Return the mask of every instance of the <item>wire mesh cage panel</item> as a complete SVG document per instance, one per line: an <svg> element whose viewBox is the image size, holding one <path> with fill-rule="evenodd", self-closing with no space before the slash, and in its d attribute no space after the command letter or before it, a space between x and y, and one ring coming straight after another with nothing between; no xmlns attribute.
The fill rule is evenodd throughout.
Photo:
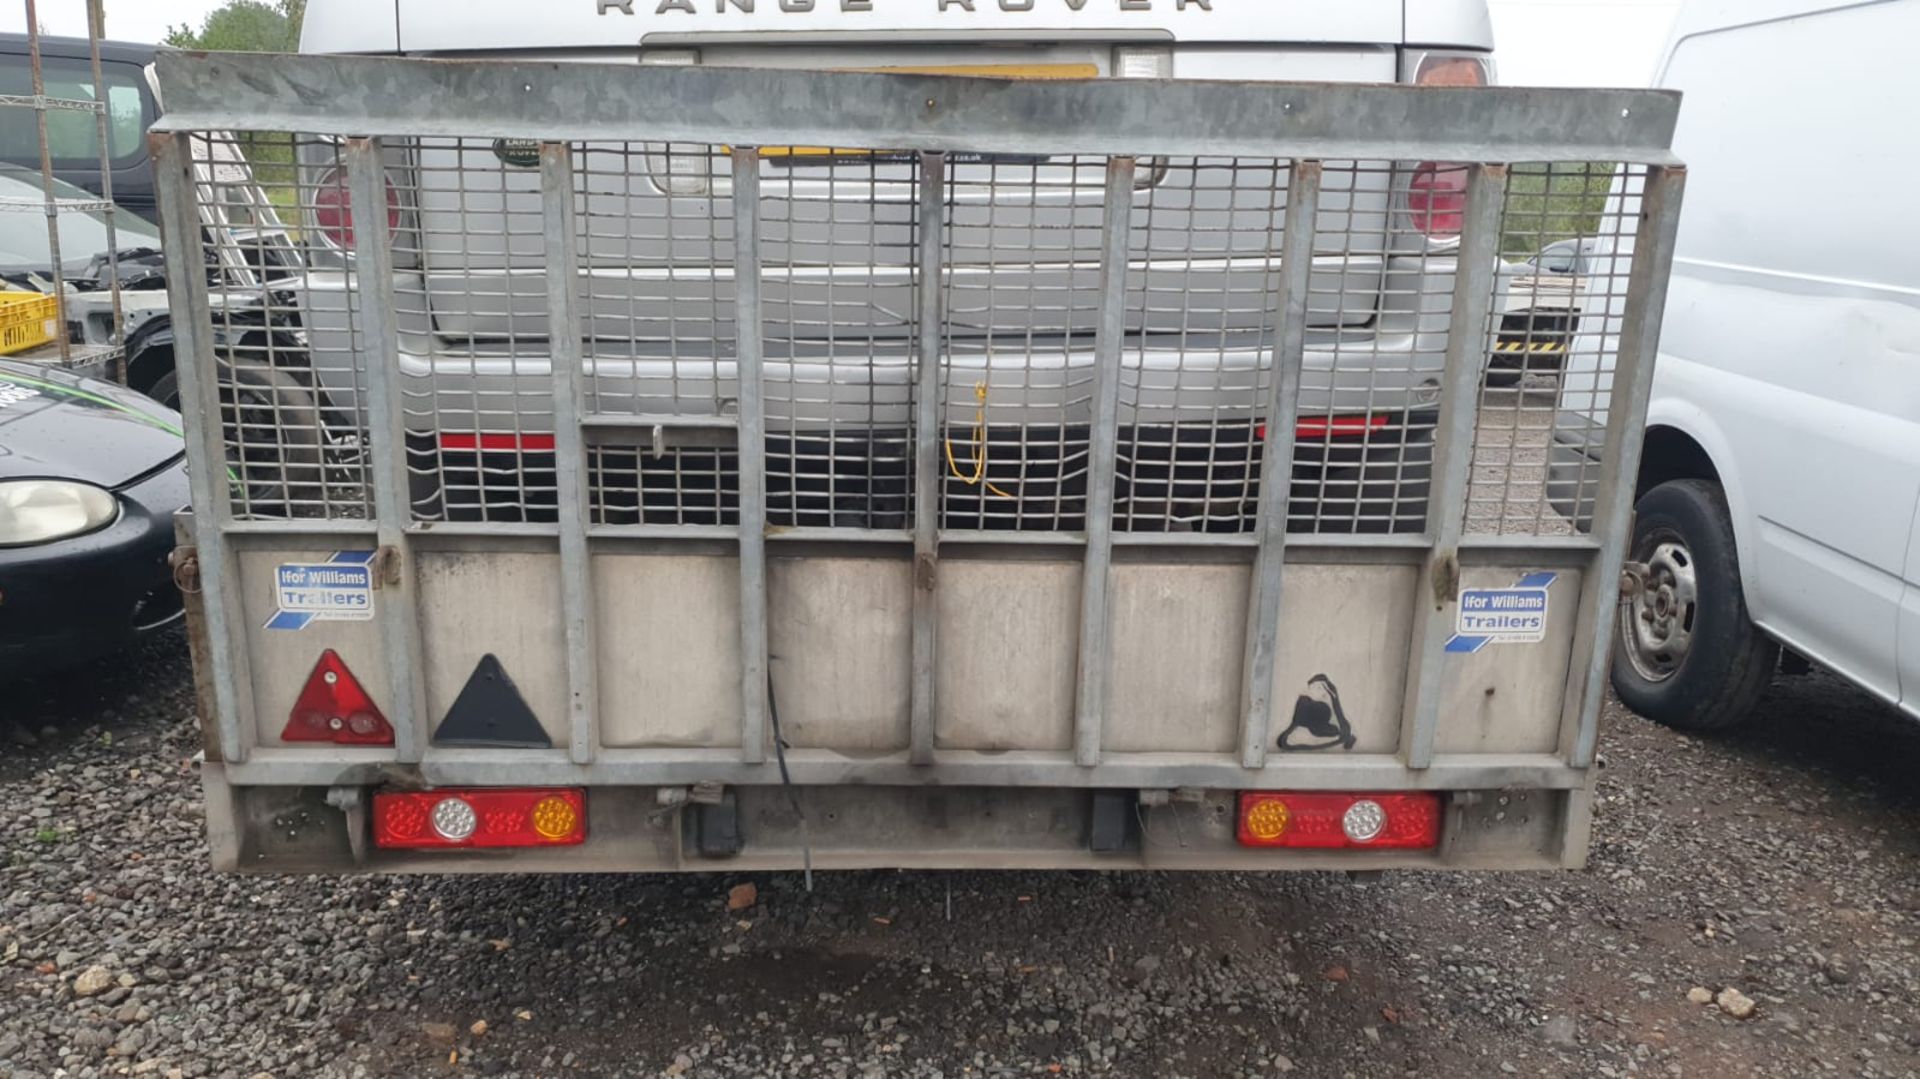
<svg viewBox="0 0 1920 1079"><path fill-rule="evenodd" d="M687 143L589 143L574 147L576 217L582 293L584 404L590 418L587 471L592 523L604 526L671 524L721 525L737 523L737 457L726 443L687 437L687 428L648 427L643 420L685 419L721 431L736 405L733 209L726 183L728 160L724 147Z"/></svg>
<svg viewBox="0 0 1920 1079"><path fill-rule="evenodd" d="M241 518L365 519L371 512L371 486L366 466L363 416L367 374L359 328L357 280L343 253L353 240L337 140L272 131L243 134L207 133L190 140L196 200L204 220L222 221L226 227L195 230L206 277L226 475L234 516ZM313 287L324 277L333 287Z"/></svg>
<svg viewBox="0 0 1920 1079"><path fill-rule="evenodd" d="M1106 160L1075 155L1028 159L964 153L953 162L947 186L943 348L940 450L942 526L951 530L1080 530L1085 524L1093 342L1098 315L1102 209L1106 187Z"/></svg>
<svg viewBox="0 0 1920 1079"><path fill-rule="evenodd" d="M921 155L899 151L783 147L761 152L756 203L768 523L895 532L913 527L913 406L921 363L936 365L940 526L946 533L1085 530L1108 157L946 154L941 185L937 353L922 357ZM731 150L719 144L571 142L577 324L591 519L597 527L738 523L736 240ZM553 523L557 510L549 282L538 145L521 139L385 139L381 152L412 515L419 521ZM1274 157L1142 158L1128 200L1111 525L1121 532L1250 534L1256 526L1280 318L1280 264L1291 162ZM1309 251L1300 398L1285 476L1288 530L1311 535L1420 532L1425 524L1441 374L1451 332L1459 209L1411 209L1419 172L1390 162L1323 162ZM353 256L355 220L338 138L260 135L206 156L276 161L257 170L290 226L206 236L206 259L235 270L213 286L222 333L228 454L241 469L233 510L239 517L364 517L369 509L365 388L369 359L355 322L361 291ZM1540 192L1507 200L1501 245L1514 264L1490 295L1488 407L1471 514L1512 532L1536 449L1558 406L1531 375L1608 341L1600 317L1579 320L1574 292L1626 281L1625 255L1601 253L1630 219L1626 202L1574 212L1607 192L1611 170L1514 172L1510 185ZM1586 273L1531 273L1520 256L1573 243ZM1599 385L1611 366L1556 365L1556 377ZM208 182L200 197L237 214L238 191ZM1544 495L1530 503L1543 528L1556 515Z"/></svg>
<svg viewBox="0 0 1920 1079"><path fill-rule="evenodd" d="M1293 481L1288 500L1288 530L1324 534L1420 532L1425 527L1439 389L1452 322L1452 299L1461 217L1412 204L1417 170L1380 161L1330 165L1327 183L1381 192L1382 213L1371 216L1316 214L1316 250L1382 251L1361 285L1350 276L1310 278L1306 307L1311 325L1337 328L1333 338L1312 341L1302 376L1304 408L1296 425Z"/></svg>
<svg viewBox="0 0 1920 1079"><path fill-rule="evenodd" d="M1469 534L1564 535L1585 527L1592 520L1598 482L1599 462L1586 453L1557 455L1566 467L1551 478L1555 441L1603 416L1615 377L1647 169L1641 166L1578 162L1516 164L1509 169L1500 232L1503 269L1489 316L1490 357L1479 408L1466 510Z"/></svg>
<svg viewBox="0 0 1920 1079"><path fill-rule="evenodd" d="M1273 367L1259 358L1270 350L1276 318L1277 267L1289 163L1277 159L1165 158L1147 161L1135 181L1147 188L1134 207L1127 287L1129 339L1121 370L1123 430L1118 440L1114 527L1123 531L1247 531L1257 502L1259 431Z"/></svg>
<svg viewBox="0 0 1920 1079"><path fill-rule="evenodd" d="M761 276L765 365L766 478L769 522L778 526L899 530L909 526L912 464L909 425L914 343L918 332L916 239L918 155L855 147L766 147L760 151Z"/></svg>

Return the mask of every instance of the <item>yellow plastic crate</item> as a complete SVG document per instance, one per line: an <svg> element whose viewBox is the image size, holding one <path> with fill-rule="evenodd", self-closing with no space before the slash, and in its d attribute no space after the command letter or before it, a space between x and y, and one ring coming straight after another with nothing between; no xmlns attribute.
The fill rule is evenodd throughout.
<svg viewBox="0 0 1920 1079"><path fill-rule="evenodd" d="M48 343L56 338L59 306L55 297L29 291L0 290L0 355L9 355Z"/></svg>

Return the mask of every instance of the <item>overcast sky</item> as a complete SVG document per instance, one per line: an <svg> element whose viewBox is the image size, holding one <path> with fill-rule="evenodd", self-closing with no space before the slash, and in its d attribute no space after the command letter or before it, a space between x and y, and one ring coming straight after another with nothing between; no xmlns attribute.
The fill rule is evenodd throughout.
<svg viewBox="0 0 1920 1079"><path fill-rule="evenodd" d="M1509 85L1610 86L1644 86L1649 80L1680 0L1490 0L1495 24L1500 81ZM223 0L104 0L110 38L155 42L172 26L184 23L194 27ZM42 19L51 33L78 34L85 32L84 0L37 0ZM24 27L23 0L0 0L0 30L20 30ZM316 7L329 0L310 0Z"/></svg>
<svg viewBox="0 0 1920 1079"><path fill-rule="evenodd" d="M1644 86L1650 83L1679 5L1679 0L1490 0L1496 38L1496 60L1500 82L1509 85L1572 86Z"/></svg>
<svg viewBox="0 0 1920 1079"><path fill-rule="evenodd" d="M118 40L158 42L172 26L187 24L197 30L208 13L224 4L225 0L103 0L108 37ZM86 0L36 0L41 21L50 33L75 36L84 35L86 28ZM0 0L0 30L20 32L25 26L24 0ZM329 0L309 0L317 6Z"/></svg>

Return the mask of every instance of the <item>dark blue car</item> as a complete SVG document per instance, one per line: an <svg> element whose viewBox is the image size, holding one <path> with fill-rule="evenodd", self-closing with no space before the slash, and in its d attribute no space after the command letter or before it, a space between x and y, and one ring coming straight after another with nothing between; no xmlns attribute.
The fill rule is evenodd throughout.
<svg viewBox="0 0 1920 1079"><path fill-rule="evenodd" d="M0 360L0 679L75 664L112 652L141 634L165 627L181 617L183 607L167 561L174 544L172 516L190 503L179 414L139 394L111 384L78 378L48 368Z"/></svg>

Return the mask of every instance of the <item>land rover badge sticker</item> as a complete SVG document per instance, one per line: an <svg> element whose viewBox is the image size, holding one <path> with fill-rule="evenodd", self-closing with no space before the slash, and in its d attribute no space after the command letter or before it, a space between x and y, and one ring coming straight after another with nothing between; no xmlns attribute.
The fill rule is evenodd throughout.
<svg viewBox="0 0 1920 1079"><path fill-rule="evenodd" d="M521 168L533 168L539 165L540 144L538 140L500 138L493 141L492 153L504 164Z"/></svg>

